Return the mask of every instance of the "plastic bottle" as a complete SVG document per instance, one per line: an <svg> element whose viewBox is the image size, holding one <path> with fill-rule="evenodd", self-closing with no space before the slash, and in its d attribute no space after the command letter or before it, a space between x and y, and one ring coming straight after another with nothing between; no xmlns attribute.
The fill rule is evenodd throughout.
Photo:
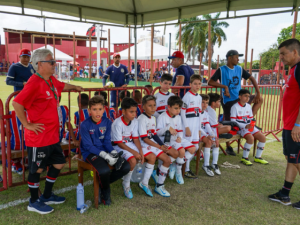
<svg viewBox="0 0 300 225"><path fill-rule="evenodd" d="M135 167L132 174L131 181L135 183L139 183L142 180L143 176L143 166L139 160Z"/></svg>
<svg viewBox="0 0 300 225"><path fill-rule="evenodd" d="M91 207L92 203L90 200L87 200L85 204L81 207L80 212L81 214L85 212Z"/></svg>
<svg viewBox="0 0 300 225"><path fill-rule="evenodd" d="M165 145L169 146L170 145L171 135L170 131L168 129L165 133L164 137L164 141Z"/></svg>
<svg viewBox="0 0 300 225"><path fill-rule="evenodd" d="M212 137L212 147L210 148L215 148L216 146L216 138L214 137Z"/></svg>
<svg viewBox="0 0 300 225"><path fill-rule="evenodd" d="M248 129L251 133L253 131L255 126L256 122L255 118L253 118L250 123L250 128Z"/></svg>
<svg viewBox="0 0 300 225"><path fill-rule="evenodd" d="M84 204L84 188L82 184L80 182L77 187L77 210L81 210L81 209Z"/></svg>

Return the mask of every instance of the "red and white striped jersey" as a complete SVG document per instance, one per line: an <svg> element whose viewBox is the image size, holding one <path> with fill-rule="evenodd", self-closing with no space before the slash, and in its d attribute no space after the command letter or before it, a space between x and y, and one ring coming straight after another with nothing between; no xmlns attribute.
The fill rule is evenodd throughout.
<svg viewBox="0 0 300 225"><path fill-rule="evenodd" d="M210 106L208 106L206 110L209 116L209 122L211 127L213 128L217 127L219 123L218 123L216 111Z"/></svg>
<svg viewBox="0 0 300 225"><path fill-rule="evenodd" d="M172 141L174 137L174 140L176 140L178 136L179 137L183 138L183 131L181 118L179 115L171 117L167 110L159 116L157 120L157 127L156 125L157 130L157 134L162 140L162 138L167 130L171 129L169 128L171 127L177 131L177 135L175 136L172 135Z"/></svg>
<svg viewBox="0 0 300 225"><path fill-rule="evenodd" d="M156 118L161 114L167 110L167 108L168 104L167 104L169 97L173 96L174 94L170 92L166 92L166 93L160 91L154 95L156 98L156 113L154 115Z"/></svg>
<svg viewBox="0 0 300 225"><path fill-rule="evenodd" d="M237 102L231 107L231 111L230 115L231 121L236 121L239 125L240 128L245 128L246 125L250 123L250 122L253 118L253 115L251 105L247 103L243 106L239 103L241 102Z"/></svg>
<svg viewBox="0 0 300 225"><path fill-rule="evenodd" d="M213 131L210 124L209 114L208 114L207 110L204 110L201 114L200 120L201 122L201 133L202 137L204 134L206 137L206 134L211 136L215 136L216 135Z"/></svg>
<svg viewBox="0 0 300 225"><path fill-rule="evenodd" d="M127 124L125 121L123 116L119 117L113 122L111 130L111 139L113 143L113 144L124 143L129 143L133 141L133 139L137 139L139 138L138 129L138 120L136 119L134 119Z"/></svg>
<svg viewBox="0 0 300 225"><path fill-rule="evenodd" d="M153 116L150 117L144 113L142 113L138 118L138 129L139 137L142 138L147 137L150 139L152 139L155 134L156 136L156 118ZM142 145L147 145L141 138L140 140Z"/></svg>

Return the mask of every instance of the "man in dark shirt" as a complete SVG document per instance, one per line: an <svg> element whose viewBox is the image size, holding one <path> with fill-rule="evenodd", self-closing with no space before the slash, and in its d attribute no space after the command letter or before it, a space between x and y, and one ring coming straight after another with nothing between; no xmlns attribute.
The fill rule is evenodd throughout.
<svg viewBox="0 0 300 225"><path fill-rule="evenodd" d="M24 86L29 79L35 72L35 71L30 63L31 52L27 49L22 49L19 54L20 62L16 63L15 63L9 68L7 76L6 83L8 85L14 86L14 91L18 91L23 89Z"/></svg>

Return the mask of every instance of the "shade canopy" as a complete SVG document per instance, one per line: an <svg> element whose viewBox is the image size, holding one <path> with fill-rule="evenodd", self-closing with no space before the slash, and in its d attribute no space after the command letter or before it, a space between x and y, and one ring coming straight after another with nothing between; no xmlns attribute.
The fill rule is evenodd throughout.
<svg viewBox="0 0 300 225"><path fill-rule="evenodd" d="M80 0L0 0L0 5L11 6L33 9L61 14L80 18L83 20L93 20L124 25L141 25L165 22L206 14L225 11L234 11L254 9L279 8L284 7L296 7L299 5L299 1L293 0L162 0L115 0L111 1L103 0L90 0L86 1Z"/></svg>
<svg viewBox="0 0 300 225"><path fill-rule="evenodd" d="M137 59L140 60L150 60L151 48L151 42L146 40L137 44ZM167 58L169 55L169 48L155 43L153 43L153 59L167 59ZM122 50L124 51L119 52L122 60L128 59L128 49ZM135 55L134 46L131 46L130 49L130 55L131 59L134 59ZM176 50L171 50L171 55L174 51ZM114 56L111 56L111 60L113 57Z"/></svg>
<svg viewBox="0 0 300 225"><path fill-rule="evenodd" d="M72 57L65 53L57 49L55 49L55 60L68 61L73 61L73 57ZM52 46L48 45L47 44L47 49L51 51L53 53L54 51ZM33 52L38 49L45 49L45 46L38 48L33 51Z"/></svg>

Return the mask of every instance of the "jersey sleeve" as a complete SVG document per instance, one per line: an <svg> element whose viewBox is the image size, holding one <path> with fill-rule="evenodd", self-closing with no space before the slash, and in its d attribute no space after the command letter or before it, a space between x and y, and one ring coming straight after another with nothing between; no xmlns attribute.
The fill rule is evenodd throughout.
<svg viewBox="0 0 300 225"><path fill-rule="evenodd" d="M246 71L247 70L241 69L243 70L242 74L242 78L246 79L244 80L250 79L248 78L252 75L250 74Z"/></svg>
<svg viewBox="0 0 300 225"><path fill-rule="evenodd" d="M236 107L232 106L234 107L231 107L230 117L231 121L233 121L237 123L238 124L240 129L241 129L245 128L247 124L245 123L241 123L237 121L237 119L238 115Z"/></svg>
<svg viewBox="0 0 300 225"><path fill-rule="evenodd" d="M111 142L112 140L115 144L119 143L122 143L123 139L122 141L122 127L118 124L118 120L117 120L112 124L111 133Z"/></svg>
<svg viewBox="0 0 300 225"><path fill-rule="evenodd" d="M88 126L87 128L86 124L83 124L81 127L79 133L80 131L81 141L80 146L83 151L87 151L92 153L96 155L99 155L100 152L104 150L104 148L99 148L93 145L93 142L90 136Z"/></svg>
<svg viewBox="0 0 300 225"><path fill-rule="evenodd" d="M135 119L131 122L134 122L133 130L132 135L132 139L138 139L139 137L139 130L138 132L139 126L138 128L139 124L139 123L137 119Z"/></svg>
<svg viewBox="0 0 300 225"><path fill-rule="evenodd" d="M177 68L176 72L176 76L185 76L185 73L182 67L178 67L180 68Z"/></svg>
<svg viewBox="0 0 300 225"><path fill-rule="evenodd" d="M37 88L38 88L35 82L28 82L24 87L22 91L18 94L14 100L16 102L22 105L25 109L29 109L32 104L35 100L36 98Z"/></svg>
<svg viewBox="0 0 300 225"><path fill-rule="evenodd" d="M9 85L19 87L23 87L23 82L21 82L15 81L16 75L15 69L14 68L16 67L11 66L13 67L10 67L8 72L6 80L6 84Z"/></svg>
<svg viewBox="0 0 300 225"><path fill-rule="evenodd" d="M108 120L106 128L105 136L103 141L103 145L106 150L106 151L110 153L113 149L114 151L114 149L111 143L111 129L112 125L111 121Z"/></svg>
<svg viewBox="0 0 300 225"><path fill-rule="evenodd" d="M182 120L180 116L176 116L178 117L178 123L177 136L181 138L182 140L183 136L183 125Z"/></svg>
<svg viewBox="0 0 300 225"><path fill-rule="evenodd" d="M148 136L147 130L147 126L144 116L140 116L142 117L139 117L138 122L138 130L139 136L140 138L144 138Z"/></svg>
<svg viewBox="0 0 300 225"><path fill-rule="evenodd" d="M165 120L164 116L159 116L157 120L157 125L156 127L157 131L157 135L159 136L163 136L166 131L170 129L170 125L168 125L166 126Z"/></svg>
<svg viewBox="0 0 300 225"><path fill-rule="evenodd" d="M184 127L184 128L188 127L188 124L186 118L186 110L189 103L189 101L187 95L184 95L183 99L182 97L183 105L181 109L181 113L180 113L181 115L182 123Z"/></svg>
<svg viewBox="0 0 300 225"><path fill-rule="evenodd" d="M106 70L104 75L108 77L109 76L111 75L111 66L109 66Z"/></svg>
<svg viewBox="0 0 300 225"><path fill-rule="evenodd" d="M215 110L214 112L210 112L208 113L209 117L209 122L212 128L219 126L218 125L218 121L217 120ZM210 109L213 110L215 109Z"/></svg>
<svg viewBox="0 0 300 225"><path fill-rule="evenodd" d="M211 78L211 79L215 81L220 80L221 82L221 70L219 67L215 72Z"/></svg>

